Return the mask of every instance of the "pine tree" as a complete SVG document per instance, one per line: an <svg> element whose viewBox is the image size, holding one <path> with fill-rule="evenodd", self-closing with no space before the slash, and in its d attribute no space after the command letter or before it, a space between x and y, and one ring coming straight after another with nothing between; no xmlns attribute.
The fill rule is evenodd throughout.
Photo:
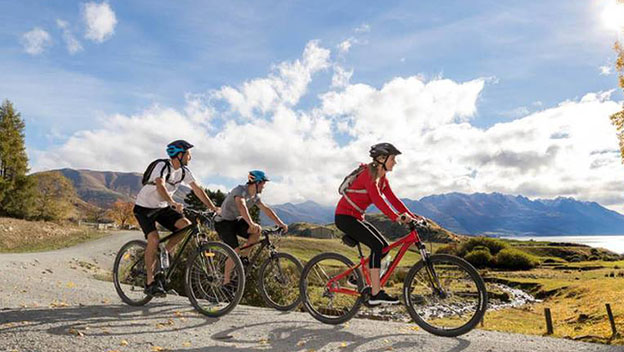
<svg viewBox="0 0 624 352"><path fill-rule="evenodd" d="M25 125L19 113L15 111L13 105L10 101L5 100L0 107L0 150L0 215L5 215L24 218L30 214L34 205L35 184L34 180L26 175L28 171L28 159L25 148L25 136L24 131Z"/></svg>

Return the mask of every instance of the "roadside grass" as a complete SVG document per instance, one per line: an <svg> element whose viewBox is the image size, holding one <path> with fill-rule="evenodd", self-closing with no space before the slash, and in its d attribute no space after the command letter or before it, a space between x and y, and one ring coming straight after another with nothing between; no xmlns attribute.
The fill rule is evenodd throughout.
<svg viewBox="0 0 624 352"><path fill-rule="evenodd" d="M623 334L624 326L624 270L624 261L609 262L591 261L565 264L557 268L542 267L528 271L500 272L488 272L484 277L503 279L510 286L523 287L535 295L545 297L543 301L522 307L486 312L483 329L527 334L542 335L546 333L544 309L548 307L551 311L555 337L569 338L591 342L624 344L624 338L618 337L611 339L611 330L605 306L606 303L610 303L617 329Z"/></svg>
<svg viewBox="0 0 624 352"><path fill-rule="evenodd" d="M35 234L31 236L15 236L10 233L5 232L0 234L0 253L11 253L34 252L54 250L69 247L81 243L97 239L108 235L110 233L81 227L73 230L61 233L42 236Z"/></svg>

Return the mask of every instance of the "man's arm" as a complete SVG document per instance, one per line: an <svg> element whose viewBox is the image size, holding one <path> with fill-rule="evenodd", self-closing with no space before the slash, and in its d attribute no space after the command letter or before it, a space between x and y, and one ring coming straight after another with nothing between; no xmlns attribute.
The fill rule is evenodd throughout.
<svg viewBox="0 0 624 352"><path fill-rule="evenodd" d="M158 194L169 204L174 207L177 211L182 212L183 208L183 205L174 201L174 199L170 196L165 187L165 182L163 178L159 177L155 179L155 184Z"/></svg>
<svg viewBox="0 0 624 352"><path fill-rule="evenodd" d="M276 214L271 208L265 205L262 201L258 200L256 204L257 204L260 209L272 220L280 227L284 229L285 233L286 232L288 231L288 227Z"/></svg>
<svg viewBox="0 0 624 352"><path fill-rule="evenodd" d="M191 182L190 185L194 194L201 200L203 204L204 204L213 211L217 211L218 209L211 200L206 193L203 188L202 188L195 182Z"/></svg>

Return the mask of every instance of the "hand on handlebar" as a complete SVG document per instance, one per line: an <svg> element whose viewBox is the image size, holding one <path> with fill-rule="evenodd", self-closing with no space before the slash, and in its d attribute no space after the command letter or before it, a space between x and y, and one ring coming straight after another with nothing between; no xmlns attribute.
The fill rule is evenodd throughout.
<svg viewBox="0 0 624 352"><path fill-rule="evenodd" d="M281 233L287 233L288 231L288 227L285 223L281 222L283 223L277 225L282 229L283 232Z"/></svg>
<svg viewBox="0 0 624 352"><path fill-rule="evenodd" d="M411 217L408 213L403 213L396 219L402 224L408 224L415 220L415 219Z"/></svg>
<svg viewBox="0 0 624 352"><path fill-rule="evenodd" d="M173 202L171 205L172 208L176 211L180 213L182 213L184 208L183 204L177 202Z"/></svg>

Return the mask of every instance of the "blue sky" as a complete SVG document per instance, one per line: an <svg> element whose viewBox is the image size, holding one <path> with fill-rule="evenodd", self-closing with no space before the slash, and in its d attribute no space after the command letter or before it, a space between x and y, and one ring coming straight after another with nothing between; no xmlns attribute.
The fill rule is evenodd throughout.
<svg viewBox="0 0 624 352"><path fill-rule="evenodd" d="M221 116L211 119L206 138L226 133L225 125L235 123L241 128L255 119L274 119L275 109L245 117L228 111L238 111L228 98L205 98L225 87L242 90L244 83L272 76L279 65L305 59L304 48L312 42L330 52L325 66L310 71L314 77L305 83L304 93L285 105L292 113L313 115L327 103L327 93L362 85L378 90L397 78L418 77L423 83L447 80L459 85L476 80L482 81L468 114L459 107L452 120L456 125L469 120L470 127L485 133L498 123L508 123L556 108L567 101L580 103L584 95L616 89L616 74L602 72L600 67L612 67L615 56L611 47L618 34L604 25L602 17L603 5L595 1L457 1L435 2L396 1L374 2L350 1L273 1L269 2L205 1L94 1L1 1L0 6L0 64L1 68L0 97L10 99L25 118L27 146L34 170L55 167L116 168L120 171L141 171L146 160L95 164L79 157L67 158L72 141L109 129L114 116L140 119L151 113L158 115L170 109L185 116L190 94L202 95L204 104ZM502 191L521 194L526 180L495 188L483 186L486 182L466 186L458 182L458 174L449 171L449 181L443 186L410 192L411 197L454 190L463 191ZM531 187L530 197L570 196L612 204L620 202L621 196L572 191L540 191L541 187ZM236 183L238 169L199 172L205 183L227 188ZM335 128L340 122L336 114L327 120L334 124L333 140L340 148L348 144L355 148L369 139ZM29 49L24 36L36 28L48 34L41 48ZM340 89L330 85L338 67L353 73ZM97 16L114 13L114 25L106 18L90 23L85 12L92 6ZM279 201L311 198L304 190L296 196L288 196L286 180ZM345 122L350 126L367 113L339 110L353 119ZM116 159L117 149L106 150L103 140L101 160ZM618 90L600 100L614 103L622 100ZM66 40L68 33L80 48L70 53ZM198 159L209 163L214 157L198 154ZM287 166L276 163L274 169L278 173ZM164 129L156 121L150 129ZM135 153L118 157L132 159ZM294 178L289 185L303 181ZM242 156L234 160L253 160Z"/></svg>

